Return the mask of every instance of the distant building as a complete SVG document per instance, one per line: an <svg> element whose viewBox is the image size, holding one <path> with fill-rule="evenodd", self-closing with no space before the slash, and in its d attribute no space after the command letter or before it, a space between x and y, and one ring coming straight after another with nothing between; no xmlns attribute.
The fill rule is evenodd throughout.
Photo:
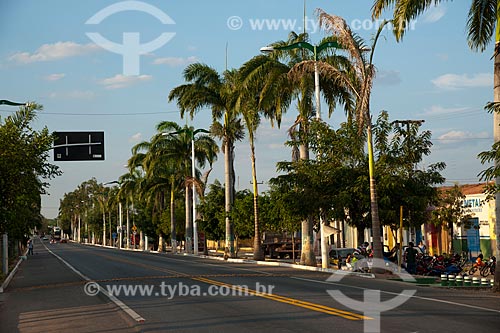
<svg viewBox="0 0 500 333"><path fill-rule="evenodd" d="M476 257L481 251L486 258L493 254L496 242L494 230L495 222L495 200L486 201L486 195L483 193L486 183L472 184L460 185L461 191L466 197L463 202L463 206L468 206L473 216L467 225L460 226L455 225L453 231L453 251L459 253L463 251L468 252L471 257ZM449 241L449 231L444 228L439 228L429 224L424 226L425 237L428 241L427 247L431 253L451 253L451 245ZM450 187L443 187L443 191Z"/></svg>

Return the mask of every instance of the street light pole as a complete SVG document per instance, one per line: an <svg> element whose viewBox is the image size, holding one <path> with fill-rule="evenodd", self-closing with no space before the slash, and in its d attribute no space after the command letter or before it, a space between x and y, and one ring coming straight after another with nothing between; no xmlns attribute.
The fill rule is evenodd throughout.
<svg viewBox="0 0 500 333"><path fill-rule="evenodd" d="M0 100L0 105L18 106L28 106L29 103L20 103L14 102L7 100Z"/></svg>
<svg viewBox="0 0 500 333"><path fill-rule="evenodd" d="M342 48L337 42L325 42L317 46L306 42L298 42L293 44L281 47L277 47L269 46L260 48L260 52L267 53L277 50L306 49L314 53L314 70L315 92L316 118L319 122L321 119L321 110L320 89L320 85L318 65L318 54L322 51L328 48ZM327 250L328 244L323 226L324 224L320 211L320 237L322 264L322 268L329 268L328 252Z"/></svg>
<svg viewBox="0 0 500 333"><path fill-rule="evenodd" d="M192 180L193 178L192 187L192 203L193 225L193 238L194 246L193 250L195 255L198 255L198 234L197 230L196 211L196 188L194 180L196 175L195 172L195 142L194 137L195 135L193 130L191 140L191 147L192 149L191 154Z"/></svg>
<svg viewBox="0 0 500 333"><path fill-rule="evenodd" d="M118 234L119 240L119 249L121 249L123 244L123 227L122 229L123 224L122 213L122 204L120 200L119 203L119 230Z"/></svg>
<svg viewBox="0 0 500 333"><path fill-rule="evenodd" d="M117 230L118 238L119 236L119 241L118 245L120 249L122 248L123 238L123 230L122 225L123 227L122 210L122 204L120 200L119 201L118 205L119 215L119 230ZM104 183L104 185L117 184L118 184L119 187L121 187L121 183L120 182L115 180L116 181L112 181ZM111 218L110 220L110 234L111 232Z"/></svg>
<svg viewBox="0 0 500 333"><path fill-rule="evenodd" d="M78 236L77 234L78 243L81 243L81 212L79 212L78 215Z"/></svg>
<svg viewBox="0 0 500 333"><path fill-rule="evenodd" d="M126 202L126 230L127 228L126 234L127 232L126 248L129 249L130 249L130 227L129 216L129 212L128 199Z"/></svg>

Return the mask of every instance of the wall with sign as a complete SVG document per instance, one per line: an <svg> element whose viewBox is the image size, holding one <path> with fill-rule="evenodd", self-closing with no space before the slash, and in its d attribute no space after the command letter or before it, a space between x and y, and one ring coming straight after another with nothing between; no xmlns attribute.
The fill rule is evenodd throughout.
<svg viewBox="0 0 500 333"><path fill-rule="evenodd" d="M456 252L469 251L472 257L476 257L481 251L486 258L492 255L492 250L491 237L494 223L492 217L494 214L494 200L486 201L486 195L481 193L482 194L473 194L467 195L463 202L463 206L468 208L471 212L473 216L466 225L460 227L456 226L454 228L454 236L453 245Z"/></svg>

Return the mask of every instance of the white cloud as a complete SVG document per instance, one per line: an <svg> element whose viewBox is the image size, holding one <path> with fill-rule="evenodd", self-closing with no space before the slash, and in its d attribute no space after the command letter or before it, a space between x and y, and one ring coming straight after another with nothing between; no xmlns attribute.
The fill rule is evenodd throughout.
<svg viewBox="0 0 500 333"><path fill-rule="evenodd" d="M468 107L466 107L446 108L438 105L434 105L429 108L424 109L424 112L419 115L424 116L432 116L451 115L462 112L467 111L471 111L472 109Z"/></svg>
<svg viewBox="0 0 500 333"><path fill-rule="evenodd" d="M99 82L100 84L105 86L106 89L117 89L124 88L137 83L150 80L152 79L152 75L125 76L127 75L118 74L116 76L104 79Z"/></svg>
<svg viewBox="0 0 500 333"><path fill-rule="evenodd" d="M28 52L19 52L9 57L9 60L14 62L26 64L35 62L52 61L70 57L78 56L101 50L101 48L97 45L92 43L86 44L80 44L68 41L69 42L57 42L53 44L45 44L38 48L35 52L31 54Z"/></svg>
<svg viewBox="0 0 500 333"><path fill-rule="evenodd" d="M466 74L459 75L457 74L445 74L440 76L430 81L438 88L450 90L454 90L464 88L485 87L489 87L493 85L493 75L489 73L478 73L470 76Z"/></svg>
<svg viewBox="0 0 500 333"><path fill-rule="evenodd" d="M267 147L271 150L275 150L275 149L279 150L281 149L288 148L290 151L292 148L285 145L285 143L271 143L273 144L268 144Z"/></svg>
<svg viewBox="0 0 500 333"><path fill-rule="evenodd" d="M65 77L65 74L63 73L54 73L56 74L51 74L44 77L45 80L50 81L56 81L61 79Z"/></svg>
<svg viewBox="0 0 500 333"><path fill-rule="evenodd" d="M129 142L140 142L142 139L142 133L138 132L140 133L137 133L133 135L129 138Z"/></svg>
<svg viewBox="0 0 500 333"><path fill-rule="evenodd" d="M396 85L400 83L401 83L400 72L392 70L381 70L381 71L377 73L375 80L376 83L382 85Z"/></svg>
<svg viewBox="0 0 500 333"><path fill-rule="evenodd" d="M193 56L191 56L186 58L178 57L170 57L158 58L153 61L153 64L158 65L162 65L164 64L173 67L183 66L189 64L199 61L197 57Z"/></svg>
<svg viewBox="0 0 500 333"><path fill-rule="evenodd" d="M471 132L463 131L452 130L438 137L438 140L442 140L446 143L449 143L458 141L462 141L472 139L482 139L489 138L490 134L487 132L483 132L475 133Z"/></svg>
<svg viewBox="0 0 500 333"><path fill-rule="evenodd" d="M446 13L446 9L445 7L441 5L442 6L433 6L429 8L426 12L423 17L423 21L426 23L433 23L439 21Z"/></svg>

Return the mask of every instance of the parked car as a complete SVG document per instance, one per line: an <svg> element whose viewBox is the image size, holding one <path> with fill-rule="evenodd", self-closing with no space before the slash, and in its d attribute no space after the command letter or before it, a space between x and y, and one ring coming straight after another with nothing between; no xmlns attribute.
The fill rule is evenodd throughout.
<svg viewBox="0 0 500 333"><path fill-rule="evenodd" d="M337 266L338 265L339 257L341 260L341 265L345 265L346 263L346 259L350 254L352 255L355 250L354 248L335 248L331 250L330 250L329 254L330 264Z"/></svg>

